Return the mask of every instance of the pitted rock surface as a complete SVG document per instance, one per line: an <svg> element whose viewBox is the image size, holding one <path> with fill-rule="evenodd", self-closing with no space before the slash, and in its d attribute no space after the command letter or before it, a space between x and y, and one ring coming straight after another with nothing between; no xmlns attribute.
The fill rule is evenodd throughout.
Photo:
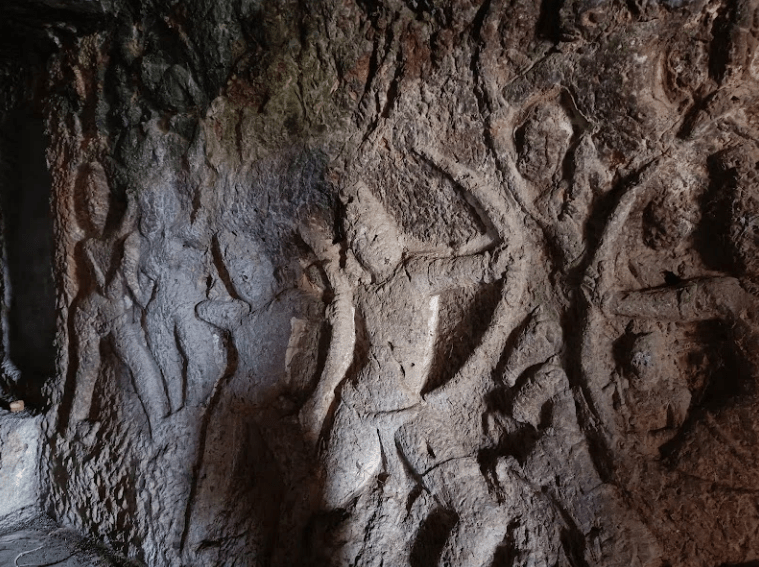
<svg viewBox="0 0 759 567"><path fill-rule="evenodd" d="M3 225L1 403L24 398L40 429L38 506L58 522L147 567L232 566L434 567L569 566L715 567L759 562L758 324L759 290L759 4L754 0L455 0L197 0L158 2L143 0L7 0L0 13L0 218ZM51 227L31 203L51 205Z"/></svg>

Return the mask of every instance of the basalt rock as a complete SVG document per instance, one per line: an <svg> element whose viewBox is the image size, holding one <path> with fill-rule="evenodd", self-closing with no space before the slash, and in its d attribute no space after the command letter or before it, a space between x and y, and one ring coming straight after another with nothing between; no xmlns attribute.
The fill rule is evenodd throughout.
<svg viewBox="0 0 759 567"><path fill-rule="evenodd" d="M27 410L0 423L0 476L6 469L5 421L26 422L40 448L22 456L38 463L36 505L54 520L147 567L214 566L689 566L751 565L759 560L757 339L759 215L759 4L752 0L377 1L119 0L11 0L0 9L0 203L2 229L2 404L24 399Z"/></svg>

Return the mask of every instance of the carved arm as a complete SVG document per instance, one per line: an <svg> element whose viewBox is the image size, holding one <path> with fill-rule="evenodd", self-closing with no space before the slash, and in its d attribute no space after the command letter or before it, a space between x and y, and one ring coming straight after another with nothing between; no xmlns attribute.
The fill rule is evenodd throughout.
<svg viewBox="0 0 759 567"><path fill-rule="evenodd" d="M249 304L243 301L236 299L229 299L227 300L206 300L199 303L196 307L196 313L199 318L223 330L231 331L239 325L242 318L249 314L251 309Z"/></svg>
<svg viewBox="0 0 759 567"><path fill-rule="evenodd" d="M137 302L142 308L146 307L152 294L153 282L148 286L143 285L141 281L140 267L141 245L141 236L135 231L130 234L124 241L123 248L123 256L120 269L127 287Z"/></svg>
<svg viewBox="0 0 759 567"><path fill-rule="evenodd" d="M421 287L430 295L435 295L452 288L470 286L482 283L490 283L501 279L510 267L512 260L501 249L492 254L488 251L479 254L462 256L451 258L447 257L430 259L425 257L412 258L406 262L405 268L414 283Z"/></svg>
<svg viewBox="0 0 759 567"><path fill-rule="evenodd" d="M739 316L742 311L752 308L754 302L752 298L741 286L737 279L730 277L712 277L688 281L680 286L609 294L605 299L603 306L606 311L619 315L665 321L688 322Z"/></svg>

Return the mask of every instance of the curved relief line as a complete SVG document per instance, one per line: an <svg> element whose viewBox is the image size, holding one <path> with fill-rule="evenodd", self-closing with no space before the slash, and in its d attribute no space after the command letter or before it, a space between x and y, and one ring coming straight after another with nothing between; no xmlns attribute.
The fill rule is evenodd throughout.
<svg viewBox="0 0 759 567"><path fill-rule="evenodd" d="M646 193L650 179L659 171L663 159L660 155L645 164L638 176L637 183L623 194L608 219L598 243L593 259L588 267L582 284L587 308L580 344L580 360L582 376L591 398L587 401L595 421L594 425L608 441L613 437L612 433L615 414L612 404L604 402L605 394L604 389L610 380L604 380L603 362L604 358L597 355L601 350L601 334L599 330L603 327L606 317L602 309L602 298L611 287L615 277L617 256L614 251L617 241L628 218L639 199Z"/></svg>
<svg viewBox="0 0 759 567"><path fill-rule="evenodd" d="M299 417L305 431L306 439L312 446L316 446L329 410L334 401L336 390L343 380L352 362L356 343L355 310L352 289L347 278L340 268L339 251L336 246L329 244L327 239L315 240L315 234L306 233L304 239L323 262L324 273L334 294L334 298L328 308L327 318L332 327L331 339L324 367L316 388L311 397L301 410Z"/></svg>
<svg viewBox="0 0 759 567"><path fill-rule="evenodd" d="M231 332L225 331L229 334L228 341L228 348L229 352L227 369L215 382L206 407L202 412L200 428L198 437L197 456L193 464L190 491L183 516L183 525L180 540L179 553L183 553L186 545L190 529L199 487L200 475L205 459L205 452L211 420L220 401L225 388L236 374L238 367L238 356L236 347L231 337Z"/></svg>
<svg viewBox="0 0 759 567"><path fill-rule="evenodd" d="M488 371L493 372L496 365L493 361L497 361L505 348L511 332L513 314L506 297L508 293L508 285L504 284L502 292L504 297L499 301L494 311L491 321L480 342L453 378L443 386L428 393L424 398L425 402L435 405L450 403L452 399L474 400L474 396L483 393L476 391L477 387L486 384L480 378Z"/></svg>
<svg viewBox="0 0 759 567"><path fill-rule="evenodd" d="M524 217L526 209L516 196L514 188L505 180L509 191L494 190L491 183L475 171L453 161L435 148L416 146L411 150L471 194L480 204L485 211L504 247L511 260L507 276L507 285L504 289L504 301L511 307L518 307L526 285L525 271ZM515 321L510 321L512 327Z"/></svg>
<svg viewBox="0 0 759 567"><path fill-rule="evenodd" d="M479 344L465 362L460 370L448 383L425 396L425 400L432 403L439 403L450 400L449 394L462 388L469 390L485 385L482 381L473 380L473 377L481 377L488 369L492 372L494 368L493 360L498 360L505 347L514 326L512 307L517 305L524 289L523 269L524 265L523 236L514 213L522 208L511 191L502 192L493 189L490 182L474 171L459 163L453 161L437 149L429 146L417 146L411 150L472 195L486 212L503 245L507 247L512 259L507 279L502 288L502 298L497 305L488 328L483 335ZM461 399L471 399L468 394ZM461 394L457 391L454 397Z"/></svg>
<svg viewBox="0 0 759 567"><path fill-rule="evenodd" d="M513 227L513 221L509 215L518 204L510 192L499 192L491 188L491 183L476 172L452 160L435 148L417 146L411 150L476 198L487 214L487 217L493 225L498 235L505 244L510 239L519 238L519 231L508 230Z"/></svg>

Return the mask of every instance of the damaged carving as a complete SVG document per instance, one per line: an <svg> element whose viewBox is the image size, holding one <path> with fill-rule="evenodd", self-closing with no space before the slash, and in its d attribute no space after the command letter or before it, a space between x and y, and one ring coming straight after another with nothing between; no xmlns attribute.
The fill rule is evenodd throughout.
<svg viewBox="0 0 759 567"><path fill-rule="evenodd" d="M8 230L27 203L3 189L2 370L0 410L26 408L0 421L41 438L39 476L45 513L147 567L231 566L398 567L602 566L695 567L753 564L759 547L757 415L757 244L759 240L759 97L757 0L654 0L478 1L152 2L38 0L44 16L17 0L7 0L0 13L0 133L0 183L12 188L25 169L14 144L12 115L27 104L44 120L53 222L56 336L55 375L36 384L13 356L9 314L20 285L11 281Z"/></svg>

